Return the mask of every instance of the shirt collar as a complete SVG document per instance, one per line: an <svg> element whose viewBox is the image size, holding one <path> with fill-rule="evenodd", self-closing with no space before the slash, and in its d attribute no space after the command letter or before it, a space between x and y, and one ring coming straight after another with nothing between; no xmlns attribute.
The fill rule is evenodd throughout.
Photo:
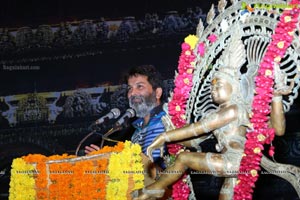
<svg viewBox="0 0 300 200"><path fill-rule="evenodd" d="M152 117L158 114L162 111L163 111L163 105L161 104L157 106L150 111L150 121ZM133 122L132 125L136 128L141 128L143 126L144 120L143 118L139 118Z"/></svg>

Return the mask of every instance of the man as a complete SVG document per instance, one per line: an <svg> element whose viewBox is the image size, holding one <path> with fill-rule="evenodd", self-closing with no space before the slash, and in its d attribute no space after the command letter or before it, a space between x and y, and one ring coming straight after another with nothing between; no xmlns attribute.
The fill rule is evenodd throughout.
<svg viewBox="0 0 300 200"><path fill-rule="evenodd" d="M141 65L133 68L129 70L128 74L125 76L128 86L127 96L129 101L129 106L135 110L137 119L131 124L136 128L130 140L134 143L140 144L142 148L142 152L146 154L147 147L151 144L154 139L161 133L165 131L165 128L162 122L161 118L166 114L162 107L162 100L163 90L162 88L163 82L161 74L157 71L155 67L151 65ZM153 179L155 178L160 169L156 168L165 168L163 160L160 155L160 150L153 151L153 160L155 165L144 155L143 160L146 169L149 170L150 177ZM85 153L87 154L100 148L96 145L92 144L85 147Z"/></svg>

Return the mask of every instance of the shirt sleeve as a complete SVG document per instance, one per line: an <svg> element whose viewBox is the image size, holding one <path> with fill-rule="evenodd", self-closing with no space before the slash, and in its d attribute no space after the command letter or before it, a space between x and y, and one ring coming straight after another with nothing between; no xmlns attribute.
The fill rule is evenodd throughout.
<svg viewBox="0 0 300 200"><path fill-rule="evenodd" d="M157 123L156 125L151 128L151 130L148 130L148 132L146 136L144 141L143 152L146 153L148 147L153 141L156 137L165 131L165 129L162 123ZM155 149L152 154L154 162L159 164L160 163L162 162L162 158L160 156L160 149ZM166 154L166 146L164 149L164 154Z"/></svg>

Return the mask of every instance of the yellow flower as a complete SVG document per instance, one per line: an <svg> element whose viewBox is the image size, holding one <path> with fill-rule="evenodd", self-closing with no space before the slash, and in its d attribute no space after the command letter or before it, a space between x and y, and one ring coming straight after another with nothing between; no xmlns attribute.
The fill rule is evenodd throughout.
<svg viewBox="0 0 300 200"><path fill-rule="evenodd" d="M257 170L253 169L250 171L250 172L253 178L254 177L258 175Z"/></svg>
<svg viewBox="0 0 300 200"><path fill-rule="evenodd" d="M289 35L292 36L294 35L294 31L292 31L288 32Z"/></svg>
<svg viewBox="0 0 300 200"><path fill-rule="evenodd" d="M191 49L194 49L198 41L198 37L194 35L190 35L188 36L183 40L190 45Z"/></svg>
<svg viewBox="0 0 300 200"><path fill-rule="evenodd" d="M274 59L275 62L280 62L281 61L281 57L280 56L276 56Z"/></svg>
<svg viewBox="0 0 300 200"><path fill-rule="evenodd" d="M286 23L291 21L292 20L291 16L285 16L284 18L284 22L286 22Z"/></svg>
<svg viewBox="0 0 300 200"><path fill-rule="evenodd" d="M190 68L188 69L187 70L186 72L189 74L192 74L194 70Z"/></svg>
<svg viewBox="0 0 300 200"><path fill-rule="evenodd" d="M277 47L280 49L282 49L284 47L284 43L286 42L283 41L281 41L277 43Z"/></svg>
<svg viewBox="0 0 300 200"><path fill-rule="evenodd" d="M129 198L130 193L128 192L133 190L142 188L143 184L144 176L142 172L143 170L143 165L141 165L141 158L140 154L141 152L141 148L138 144L133 144L129 141L126 141L124 145L123 151L117 154L113 153L110 158L108 168L109 174L108 174L110 182L107 184L107 188L106 199L116 199L125 200ZM131 176L133 180L133 184L129 184L129 179Z"/></svg>
<svg viewBox="0 0 300 200"><path fill-rule="evenodd" d="M181 119L185 120L186 118L187 117L183 114L179 116L181 117Z"/></svg>
<svg viewBox="0 0 300 200"><path fill-rule="evenodd" d="M132 147L132 152L138 155L141 153L141 146L137 144L133 144Z"/></svg>
<svg viewBox="0 0 300 200"><path fill-rule="evenodd" d="M257 154L261 152L261 149L258 147L257 147L252 151Z"/></svg>
<svg viewBox="0 0 300 200"><path fill-rule="evenodd" d="M35 184L35 180L34 180L33 176L36 172L34 166L26 163L22 158L16 158L15 160L14 158L12 165L11 176L9 194L9 199L12 200L16 200L20 199L27 200L34 200L36 197L36 192L34 188Z"/></svg>
<svg viewBox="0 0 300 200"><path fill-rule="evenodd" d="M272 71L268 69L265 71L265 75L267 76L271 76L272 75Z"/></svg>
<svg viewBox="0 0 300 200"><path fill-rule="evenodd" d="M257 135L258 141L262 142L263 141L267 138L262 134L258 134L260 135Z"/></svg>
<svg viewBox="0 0 300 200"><path fill-rule="evenodd" d="M189 85L189 78L186 78L182 81L187 85Z"/></svg>

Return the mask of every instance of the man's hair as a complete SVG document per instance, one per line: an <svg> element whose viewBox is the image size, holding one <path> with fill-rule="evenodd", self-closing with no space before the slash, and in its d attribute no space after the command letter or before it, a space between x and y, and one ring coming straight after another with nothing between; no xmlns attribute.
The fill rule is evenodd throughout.
<svg viewBox="0 0 300 200"><path fill-rule="evenodd" d="M162 76L158 70L152 65L140 65L130 69L129 72L125 75L125 79L126 83L130 77L141 75L147 76L147 78L149 82L152 86L154 90L158 88L163 88L163 80Z"/></svg>

